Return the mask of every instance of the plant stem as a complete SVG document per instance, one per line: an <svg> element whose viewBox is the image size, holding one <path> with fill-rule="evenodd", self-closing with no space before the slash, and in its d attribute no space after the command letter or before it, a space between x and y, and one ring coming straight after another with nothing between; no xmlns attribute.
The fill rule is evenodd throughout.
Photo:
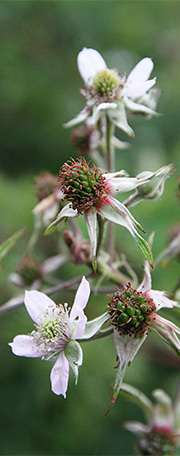
<svg viewBox="0 0 180 456"><path fill-rule="evenodd" d="M107 163L107 168L109 173L113 173L115 168L114 148L113 145L112 139L114 130L114 126L110 120L107 114L106 113L105 124L105 152ZM114 226L112 222L109 222L109 226L108 247L108 252L110 255L111 259L113 259L114 251Z"/></svg>

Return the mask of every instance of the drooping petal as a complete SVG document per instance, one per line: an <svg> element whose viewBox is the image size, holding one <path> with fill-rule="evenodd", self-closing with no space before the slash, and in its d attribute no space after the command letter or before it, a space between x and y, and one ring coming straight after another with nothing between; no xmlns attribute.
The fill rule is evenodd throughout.
<svg viewBox="0 0 180 456"><path fill-rule="evenodd" d="M141 113L147 115L154 115L157 117L161 116L162 115L158 113L145 105L141 103L136 102L126 96L124 96L124 103L126 107L127 108L131 111L137 113Z"/></svg>
<svg viewBox="0 0 180 456"><path fill-rule="evenodd" d="M65 348L65 355L68 361L70 366L72 369L75 376L75 384L77 384L78 378L78 367L82 365L83 359L83 354L82 349L79 343L75 340L70 340L72 341L69 341Z"/></svg>
<svg viewBox="0 0 180 456"><path fill-rule="evenodd" d="M97 214L95 209L91 209L90 211L86 211L84 212L86 225L87 227L89 237L91 248L92 259L92 263L94 271L96 271L96 260L97 240Z"/></svg>
<svg viewBox="0 0 180 456"><path fill-rule="evenodd" d="M86 106L81 112L72 119L69 121L63 124L63 127L66 128L70 128L75 126L83 122L88 118L89 114L89 108Z"/></svg>
<svg viewBox="0 0 180 456"><path fill-rule="evenodd" d="M34 290L30 291L26 291L25 294L25 298L24 303L29 314L32 320L37 323L41 320L44 314L44 313L48 311L48 309L55 309L56 307L55 303L46 295L44 293Z"/></svg>
<svg viewBox="0 0 180 456"><path fill-rule="evenodd" d="M66 393L68 385L69 373L69 364L67 359L65 356L63 350L59 355L57 360L54 365L51 371L50 377L51 383L51 388L54 393L58 395L63 395L65 399L66 397Z"/></svg>
<svg viewBox="0 0 180 456"><path fill-rule="evenodd" d="M55 220L47 227L43 236L45 236L49 234L55 230L57 224L65 218L71 217L75 217L78 215L78 211L73 209L71 203L69 203L62 209Z"/></svg>
<svg viewBox="0 0 180 456"><path fill-rule="evenodd" d="M83 48L83 50L79 52L77 59L77 63L80 74L85 83L86 84L91 83L92 80L98 71L100 71L105 68L106 68L106 64L103 58L97 50L90 48Z"/></svg>
<svg viewBox="0 0 180 456"><path fill-rule="evenodd" d="M129 74L127 80L129 82L135 84L140 83L146 81L149 77L152 71L154 66L153 62L150 58L146 57L147 58L144 58L140 61L138 63Z"/></svg>
<svg viewBox="0 0 180 456"><path fill-rule="evenodd" d="M88 339L92 337L100 330L103 325L109 318L109 313L107 312L92 320L87 322L86 324L84 333L82 339Z"/></svg>
<svg viewBox="0 0 180 456"><path fill-rule="evenodd" d="M33 357L31 358L37 357L41 357L45 355L46 353L39 348L34 341L34 337L27 335L19 335L14 338L12 343L8 343L11 348L13 353L18 356L29 357Z"/></svg>

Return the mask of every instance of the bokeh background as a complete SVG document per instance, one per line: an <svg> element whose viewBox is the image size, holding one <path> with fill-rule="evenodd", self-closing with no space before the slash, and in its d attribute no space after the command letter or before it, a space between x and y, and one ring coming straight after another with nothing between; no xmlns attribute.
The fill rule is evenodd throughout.
<svg viewBox="0 0 180 456"><path fill-rule="evenodd" d="M59 168L66 159L77 154L70 140L71 131L62 128L62 124L70 119L83 108L84 102L78 90L82 82L77 70L76 61L77 54L84 46L98 49L110 67L129 72L140 59L146 56L151 57L156 65L153 74L162 90L162 94L158 104L158 111L164 113L162 117L148 120L142 117L131 116L130 123L136 134L135 139L130 139L131 149L116 153L116 169L124 168L133 175L144 170L155 170L164 165L173 162L176 168L180 169L179 153L180 143L180 86L179 82L180 66L180 3L172 1L7 1L0 0L0 31L1 81L0 126L1 148L0 160L1 214L0 238L1 242L20 228L27 225L28 231L4 260L4 268L1 274L1 304L20 292L8 283L7 274L12 273L23 254L33 226L32 210L36 203L34 188L34 177L44 170L58 175ZM26 359L13 356L7 344L17 333L26 333L32 330L31 320L23 307L2 315L0 323L1 344L0 349L1 364L0 375L0 455L136 455L134 438L123 428L123 421L143 418L139 409L120 396L110 414L105 416L114 377L115 353L112 338L84 344L84 364L80 371L79 383L76 387L71 376L66 400L53 394L50 390L49 375L51 364L34 359ZM150 396L152 389L162 387L172 396L179 380L180 361L153 333L146 342L127 373L126 380ZM155 202L142 203L131 210L133 214L142 224L148 235L155 229L154 258L167 245L169 232L179 220L179 200L176 195L178 188L178 170L166 183L164 195ZM153 285L155 289L165 289L172 294L179 277L179 261L177 257L166 268L162 265L153 272ZM119 229L117 235L119 249L123 249L141 281L142 275L142 256L137 250L127 232ZM53 235L38 243L34 256L41 261L56 252L55 239ZM92 295L87 308L87 314L91 319L104 311L107 300L105 293L100 298ZM60 281L87 271L81 266L76 268L70 263L58 272ZM74 292L64 291L53 297L60 301L73 302ZM170 311L163 314L180 324L179 315ZM117 133L120 139L127 140L124 134Z"/></svg>

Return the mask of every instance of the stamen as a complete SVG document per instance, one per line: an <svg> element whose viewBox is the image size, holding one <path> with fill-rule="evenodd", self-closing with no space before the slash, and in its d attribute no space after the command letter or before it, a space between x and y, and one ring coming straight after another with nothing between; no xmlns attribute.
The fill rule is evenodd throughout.
<svg viewBox="0 0 180 456"><path fill-rule="evenodd" d="M94 76L92 87L101 95L112 95L114 89L118 87L120 83L120 79L117 72L106 68L96 73L95 78Z"/></svg>
<svg viewBox="0 0 180 456"><path fill-rule="evenodd" d="M37 346L41 348L46 354L49 352L54 352L61 351L64 347L68 341L71 335L71 328L69 323L68 318L67 310L65 310L63 304L58 304L55 309L50 309L44 314L44 318L40 323L35 325L36 329L31 334L33 337Z"/></svg>

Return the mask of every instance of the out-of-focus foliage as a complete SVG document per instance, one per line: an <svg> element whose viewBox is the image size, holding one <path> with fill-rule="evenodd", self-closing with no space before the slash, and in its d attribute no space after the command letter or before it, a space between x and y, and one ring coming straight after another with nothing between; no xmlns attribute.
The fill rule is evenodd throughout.
<svg viewBox="0 0 180 456"><path fill-rule="evenodd" d="M71 132L62 128L62 124L72 118L85 104L77 89L83 85L77 70L76 55L85 46L98 49L110 67L129 72L140 59L146 56L152 57L155 64L153 76L157 75L162 92L158 105L158 111L163 113L163 117L149 120L134 115L130 121L137 136L130 140L131 148L116 154L116 169L124 168L133 175L144 170L154 170L172 161L179 170L179 157L180 139L179 133L180 115L179 105L180 93L179 77L180 69L179 49L180 45L180 31L179 26L180 2L130 1L63 1L13 1L0 3L1 102L0 107L1 152L0 156L1 178L1 211L0 244L22 226L28 226L29 231L4 260L6 271L1 273L2 280L8 272L13 272L24 251L33 223L32 209L36 203L33 188L34 175L46 170L56 174L64 161L76 153L70 141ZM39 360L18 358L12 355L7 344L16 334L30 332L33 328L24 308L3 315L0 322L1 340L0 354L1 358L0 382L1 386L0 410L1 420L1 455L124 455L135 454L133 439L121 426L122 421L141 419L134 407L122 398L118 398L116 406L108 416L104 417L110 395L110 389L114 378L115 354L112 338L83 344L84 364L80 371L79 384L75 387L71 376L66 402L62 397L55 396L50 390L49 381L50 364ZM179 377L180 362L170 351L163 348L155 336L151 335L127 373L126 380L149 395L153 389L162 387L172 395ZM155 229L153 252L156 257L166 245L167 231L179 220L179 201L176 196L177 178L175 174L166 182L164 195L156 202L142 202L133 209L133 214L147 230L148 235ZM166 289L172 293L179 276L179 262L177 258L165 269L161 266L153 273L154 289ZM123 249L142 279L142 258L125 232L116 229L119 250ZM42 240L37 247L36 258L41 261L55 253L56 234ZM92 318L103 312L108 298L103 294L100 299L92 295L86 313ZM15 289L2 281L1 303L8 299ZM57 302L73 302L73 292L67 291L56 294ZM67 265L59 279L66 279L75 273L75 265ZM78 274L84 273L84 267L77 266ZM123 134L120 139L128 140Z"/></svg>

